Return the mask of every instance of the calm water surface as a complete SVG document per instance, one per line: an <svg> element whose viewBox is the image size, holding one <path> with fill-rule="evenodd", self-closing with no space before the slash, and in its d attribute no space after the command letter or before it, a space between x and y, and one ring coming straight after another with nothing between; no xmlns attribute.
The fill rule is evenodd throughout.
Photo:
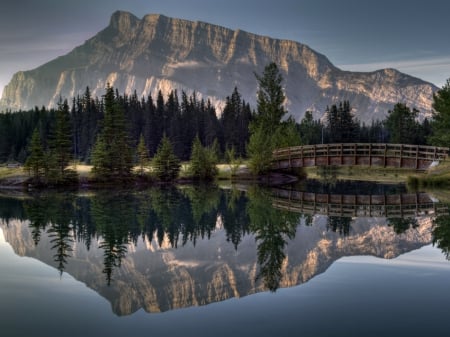
<svg viewBox="0 0 450 337"><path fill-rule="evenodd" d="M447 259L450 245L450 219L446 206L427 194L409 194L401 187L349 183L331 187L312 182L295 190L250 188L245 191L194 187L155 189L131 193L105 192L78 194L45 194L33 196L0 196L0 326L1 336L245 336L416 336L448 334L450 264Z"/></svg>

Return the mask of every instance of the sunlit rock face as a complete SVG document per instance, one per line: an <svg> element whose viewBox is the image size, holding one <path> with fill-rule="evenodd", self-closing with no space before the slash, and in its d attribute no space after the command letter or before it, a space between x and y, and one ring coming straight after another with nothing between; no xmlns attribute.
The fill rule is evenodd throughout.
<svg viewBox="0 0 450 337"><path fill-rule="evenodd" d="M225 231L218 227L208 239L197 240L195 246L191 241L174 249L164 241L161 245L156 243L157 239L141 239L135 244L127 244L127 254L113 270L110 285L105 278L104 252L101 247L102 237L92 241L88 250L85 244L76 240L71 241L71 248L64 271L68 273L110 301L113 311L118 315L127 315L142 309L148 312L159 312L216 302L235 297L240 297L267 290L259 276L259 267L257 257L257 242L252 234L244 236L236 250L232 243L227 241ZM303 283L323 272L334 262L344 256L372 255L382 258L393 258L401 254L421 247L431 242L432 222L430 218L419 219L417 227L408 229L404 233L397 235L392 227L388 226L385 218L357 218L352 220L349 233L345 236L327 229L326 216L315 216L312 226L298 225L294 239L288 241L284 249L286 256L281 267L282 276L280 287L289 287ZM0 227L3 231L5 239L18 255L36 258L56 268L53 237L47 233L42 233L39 244L35 245L28 221L13 220L8 223L0 221ZM55 278L59 274L55 268Z"/></svg>
<svg viewBox="0 0 450 337"><path fill-rule="evenodd" d="M368 73L349 72L338 69L323 55L298 42L274 39L237 30L232 30L211 24L170 18L160 15L148 15L140 19L127 12L115 12L108 27L72 51L33 70L16 73L4 90L0 105L0 109L28 109L37 106L55 106L61 96L69 99L84 92L88 85L95 97L103 95L107 83L128 94L136 93L138 97L150 95L155 96L160 89L165 96L172 90L195 92L201 97L210 99L220 113L225 98L236 86L246 101L255 104L257 84L254 74L261 73L268 63L277 62L283 75L287 109L298 121L307 110L314 111L314 118L321 118L327 106L349 99L357 119L368 122L375 119L383 119L396 103L401 102L418 109L422 115L430 114L433 92L437 89L434 85L391 69L386 69Z"/></svg>

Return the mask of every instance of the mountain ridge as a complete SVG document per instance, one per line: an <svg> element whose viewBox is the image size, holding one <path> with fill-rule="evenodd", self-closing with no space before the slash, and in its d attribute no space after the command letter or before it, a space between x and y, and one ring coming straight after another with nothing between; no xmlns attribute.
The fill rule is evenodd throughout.
<svg viewBox="0 0 450 337"><path fill-rule="evenodd" d="M112 16L107 27L67 54L50 61L35 69L16 73L4 90L0 103L0 109L24 110L39 106L51 107L56 105L60 97L69 99L84 92L88 85L94 96L102 96L107 83L127 94L135 92L140 96L155 96L160 89L165 96L172 90L195 92L201 97L209 98L220 112L226 98L236 86L245 100L255 107L257 82L253 73L261 73L265 65L271 62L277 63L284 79L284 86L287 98L286 104L289 113L299 120L307 110L313 111L315 118L320 118L328 105L344 100L349 100L354 110L355 116L362 121L383 119L397 102L402 102L421 111L422 115L428 115L431 111L433 93L438 89L432 84L399 72L394 69L382 69L372 72L356 72L344 71L334 66L326 56L299 42L272 38L251 33L239 29L234 30L205 22L171 18L160 14L147 14L141 19L128 12L116 11Z"/></svg>

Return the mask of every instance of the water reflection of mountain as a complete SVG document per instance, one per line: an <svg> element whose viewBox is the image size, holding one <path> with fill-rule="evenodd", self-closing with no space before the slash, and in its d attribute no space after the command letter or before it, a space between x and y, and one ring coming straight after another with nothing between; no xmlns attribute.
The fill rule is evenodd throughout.
<svg viewBox="0 0 450 337"><path fill-rule="evenodd" d="M369 255L391 258L432 242L432 215L413 218L400 225L391 219L381 218L348 218L304 215L271 208L273 197L271 191L251 190L246 194L240 192L193 188L162 190L157 189L131 194L100 193L90 196L58 195L46 195L24 200L1 198L0 205L1 225L6 238L17 254L34 257L72 275L109 300L115 313L119 315L130 314L142 308L149 312L158 312L221 301L233 297L239 297L270 289L300 284L325 271L331 264L342 256Z"/></svg>

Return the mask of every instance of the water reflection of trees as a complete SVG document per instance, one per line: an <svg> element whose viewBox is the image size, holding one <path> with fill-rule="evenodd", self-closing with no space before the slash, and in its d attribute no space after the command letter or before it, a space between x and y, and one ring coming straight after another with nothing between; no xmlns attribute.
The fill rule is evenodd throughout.
<svg viewBox="0 0 450 337"><path fill-rule="evenodd" d="M443 215L439 216L434 220L433 237L433 244L440 248L448 260L450 260L450 215L446 214L448 215Z"/></svg>
<svg viewBox="0 0 450 337"><path fill-rule="evenodd" d="M217 188L202 186L177 188L171 187L157 188L135 193L107 191L85 196L77 196L73 194L53 193L40 194L22 201L5 198L5 203L0 203L1 215L5 222L14 219L28 220L34 243L38 246L43 233L47 234L58 270L62 273L72 253L73 242L84 243L88 251L94 242L98 242L99 248L103 249L104 274L108 284L112 281L115 268L121 267L121 262L126 255L128 244L137 244L138 240L155 241L160 246L176 248L190 243L194 245L200 239L209 238L219 224L226 232L227 240L233 244L236 250L244 235L249 234L249 223L246 207L248 200L244 192L230 190L225 192Z"/></svg>
<svg viewBox="0 0 450 337"><path fill-rule="evenodd" d="M415 218L388 218L388 225L393 227L394 232L397 234L402 234L404 233L411 228L417 228L419 225L418 220Z"/></svg>
<svg viewBox="0 0 450 337"><path fill-rule="evenodd" d="M255 234L255 238L257 242L257 257L260 268L259 275L263 280L266 287L271 291L278 289L282 276L282 265L286 256L284 250L288 239L293 239L295 235L297 226L300 220L300 214L291 213L286 211L278 210L272 207L270 195L267 191L253 187L248 193L249 201L247 209L250 221L250 229Z"/></svg>
<svg viewBox="0 0 450 337"><path fill-rule="evenodd" d="M108 191L79 196L72 194L54 193L44 194L23 200L3 198L0 203L0 216L7 222L12 219L28 220L34 244L38 245L43 233L47 235L53 254L53 259L58 270L62 273L71 256L74 242L83 243L88 250L95 244L103 251L103 273L108 284L113 281L115 270L120 267L130 243L136 244L140 240L166 247L175 248L189 244L196 245L199 239L208 238L218 228L223 228L227 241L237 249L245 236L251 233L255 236L259 269L257 278L262 280L265 286L273 292L279 287L282 277L283 264L286 258L285 252L288 241L295 237L297 224L312 225L315 217L310 214L295 213L272 207L273 198L270 191L258 188L252 188L246 193L236 190L224 190L203 186L186 186L179 188L173 186L146 190L133 193ZM449 257L450 247L450 217L447 215L436 218L432 241ZM326 229L343 236L350 235L352 221L351 217L327 216ZM397 234L404 233L407 229L417 227L418 223L416 219L392 218L387 221Z"/></svg>
<svg viewBox="0 0 450 337"><path fill-rule="evenodd" d="M36 246L39 243L42 232L46 231L49 237L52 249L55 253L53 257L59 271L62 275L68 258L72 249L73 240L72 229L73 229L71 219L73 198L68 195L62 195L60 196L52 195L37 198L24 200L24 211L30 222L29 226L31 230L32 237Z"/></svg>
<svg viewBox="0 0 450 337"><path fill-rule="evenodd" d="M344 236L348 236L350 232L351 225L352 219L351 217L329 216L328 215L327 222L327 229L340 234Z"/></svg>

